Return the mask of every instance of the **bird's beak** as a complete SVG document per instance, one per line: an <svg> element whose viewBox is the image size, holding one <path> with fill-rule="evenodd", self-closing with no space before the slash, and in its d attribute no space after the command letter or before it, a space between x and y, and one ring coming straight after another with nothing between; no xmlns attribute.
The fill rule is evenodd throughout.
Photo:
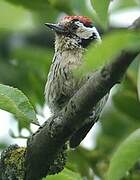
<svg viewBox="0 0 140 180"><path fill-rule="evenodd" d="M45 24L46 26L53 30L57 33L62 34L67 32L63 25L56 24L46 23Z"/></svg>

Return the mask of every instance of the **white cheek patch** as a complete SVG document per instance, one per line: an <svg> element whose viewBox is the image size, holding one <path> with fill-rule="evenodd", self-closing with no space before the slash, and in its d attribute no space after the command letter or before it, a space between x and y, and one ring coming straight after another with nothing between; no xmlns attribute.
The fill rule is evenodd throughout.
<svg viewBox="0 0 140 180"><path fill-rule="evenodd" d="M91 27L86 27L82 24L84 23L76 22L74 23L77 24L79 26L76 32L76 35L83 39L88 39L92 36L93 36L94 33L96 37L94 37L98 40L97 41L101 42L101 39L99 34L96 28L94 27L89 28Z"/></svg>
<svg viewBox="0 0 140 180"><path fill-rule="evenodd" d="M94 27L90 28L92 29L92 33L95 33L96 37L99 42L101 42L101 38L96 28Z"/></svg>

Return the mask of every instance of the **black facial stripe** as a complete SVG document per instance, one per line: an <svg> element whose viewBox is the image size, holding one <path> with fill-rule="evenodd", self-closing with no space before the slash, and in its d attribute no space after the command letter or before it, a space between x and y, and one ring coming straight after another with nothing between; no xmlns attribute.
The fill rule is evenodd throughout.
<svg viewBox="0 0 140 180"><path fill-rule="evenodd" d="M95 33L93 33L92 36L91 36L87 39L82 38L80 42L78 43L84 48L85 48L90 45L90 43L97 39L97 37Z"/></svg>

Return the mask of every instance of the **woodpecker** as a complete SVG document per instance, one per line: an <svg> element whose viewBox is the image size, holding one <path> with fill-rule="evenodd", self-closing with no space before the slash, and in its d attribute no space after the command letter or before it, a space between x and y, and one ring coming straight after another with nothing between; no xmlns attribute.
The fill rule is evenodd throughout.
<svg viewBox="0 0 140 180"><path fill-rule="evenodd" d="M76 78L73 74L73 70L76 70L84 61L83 56L87 48L91 42L100 42L101 40L100 36L96 28L92 25L92 21L88 17L82 16L65 16L61 21L56 24L46 23L45 25L51 29L55 32L55 52L51 67L48 76L47 82L45 88L45 94L46 100L51 111L54 114L58 112L67 104L70 99L89 78L90 78L91 74L81 78L81 79ZM70 147L73 148L77 147L84 138L95 123L98 120L102 110L107 100L107 96L105 96L93 109L92 113L83 124L80 129L77 130L71 137L69 141ZM93 58L94 61L94 55Z"/></svg>

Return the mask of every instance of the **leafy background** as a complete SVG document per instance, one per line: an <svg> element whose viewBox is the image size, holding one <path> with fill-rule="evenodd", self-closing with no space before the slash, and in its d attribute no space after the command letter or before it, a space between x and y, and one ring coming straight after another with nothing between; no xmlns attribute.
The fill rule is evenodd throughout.
<svg viewBox="0 0 140 180"><path fill-rule="evenodd" d="M37 125L36 115L42 119L50 114L47 110L44 116L44 88L51 61L54 51L54 34L44 26L44 22L54 22L58 21L60 17L66 14L84 15L91 17L101 33L103 37L103 43L100 47L92 45L85 57L86 61L84 65L78 72L85 73L99 67L118 54L122 49L129 48L134 50L140 47L140 33L130 32L120 29L126 24L122 24L122 27L110 23L111 18L114 14L135 8L140 10L140 3L136 0L114 0L110 6L110 0L91 0L91 2L87 0L68 1L66 0L42 0L38 1L16 0L1 0L0 3L0 89L0 108L14 114L10 116L11 120L10 136L14 138L25 138L33 129L30 125L32 119ZM128 69L121 85L116 85L111 92L110 98L103 112L99 124L99 132L96 138L93 136L91 141L96 142L96 146L89 149L81 146L75 150L68 152L68 161L65 170L57 176L50 176L46 179L54 180L56 179L67 180L79 180L84 178L89 180L96 179L100 179L117 180L121 179L128 180L140 180L140 129L140 73L139 56ZM10 144L6 139L0 139L0 149L1 151ZM13 122L17 122L18 130L13 127ZM5 121L1 115L0 123L4 125ZM131 23L126 19L129 25Z"/></svg>

